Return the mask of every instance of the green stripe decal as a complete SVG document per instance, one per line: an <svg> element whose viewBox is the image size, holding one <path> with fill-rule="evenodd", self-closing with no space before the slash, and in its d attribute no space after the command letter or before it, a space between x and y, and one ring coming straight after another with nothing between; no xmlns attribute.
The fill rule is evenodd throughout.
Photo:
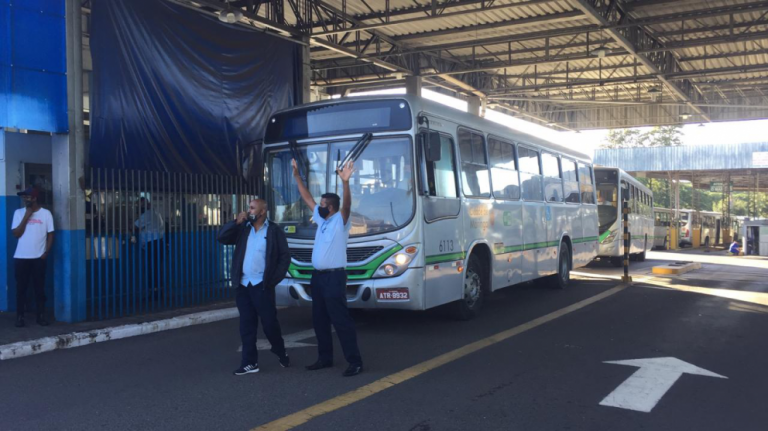
<svg viewBox="0 0 768 431"><path fill-rule="evenodd" d="M521 245L498 247L494 247L494 254L498 255L510 253L545 248L552 247L556 247L559 245L559 241L552 241L550 242L544 242ZM599 237L583 237L585 238L572 239L573 243L577 244L597 241Z"/></svg>
<svg viewBox="0 0 768 431"><path fill-rule="evenodd" d="M598 241L600 239L596 236L594 237L586 237L578 239L573 239L572 242L575 243L581 243Z"/></svg>
<svg viewBox="0 0 768 431"><path fill-rule="evenodd" d="M427 256L425 260L426 264L431 264L445 262L460 260L464 259L466 255L464 252L460 252L456 253L443 254L439 255Z"/></svg>
<svg viewBox="0 0 768 431"><path fill-rule="evenodd" d="M384 252L377 258L365 265L361 266L346 267L346 271L366 271L361 274L348 274L348 280L362 280L371 278L375 272L383 262L403 248L402 246L396 244L396 246ZM291 263L289 267L289 272L293 278L302 279L311 279L311 273L301 273L301 271L309 272L314 270L313 266L299 266Z"/></svg>
<svg viewBox="0 0 768 431"><path fill-rule="evenodd" d="M611 234L611 232L610 230L606 230L604 233L599 236L599 241L602 243L605 239L606 238Z"/></svg>

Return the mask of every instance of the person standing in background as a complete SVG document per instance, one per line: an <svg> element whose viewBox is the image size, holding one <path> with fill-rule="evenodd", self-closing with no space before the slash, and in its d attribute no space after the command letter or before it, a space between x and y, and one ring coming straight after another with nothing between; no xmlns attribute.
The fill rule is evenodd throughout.
<svg viewBox="0 0 768 431"><path fill-rule="evenodd" d="M18 193L25 203L25 208L17 209L14 214L12 225L12 235L19 239L14 256L16 283L17 315L15 323L16 327L25 327L24 315L26 310L26 303L27 289L31 286L34 290L36 301L36 323L42 326L49 325L44 316L46 303L45 288L46 262L54 241L54 227L52 215L48 210L41 207L38 200L41 190L34 186Z"/></svg>

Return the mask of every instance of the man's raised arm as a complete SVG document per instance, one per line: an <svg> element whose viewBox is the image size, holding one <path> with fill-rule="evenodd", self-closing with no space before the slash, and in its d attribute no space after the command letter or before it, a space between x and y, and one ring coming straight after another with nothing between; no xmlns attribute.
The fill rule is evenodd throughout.
<svg viewBox="0 0 768 431"><path fill-rule="evenodd" d="M298 171L298 167L295 159L292 159L293 176L298 186L299 191L302 198L311 211L314 211L316 204L311 194L301 178Z"/></svg>

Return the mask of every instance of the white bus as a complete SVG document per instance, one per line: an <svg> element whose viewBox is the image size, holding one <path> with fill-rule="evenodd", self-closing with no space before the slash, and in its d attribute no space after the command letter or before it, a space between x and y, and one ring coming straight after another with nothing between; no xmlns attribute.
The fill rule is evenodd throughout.
<svg viewBox="0 0 768 431"><path fill-rule="evenodd" d="M674 219L674 210L658 207L653 207L654 215L654 247L666 249L670 243L669 234L669 229Z"/></svg>
<svg viewBox="0 0 768 431"><path fill-rule="evenodd" d="M691 246L693 242L694 227L697 226L700 230L700 244L705 247L709 247L721 243L721 224L722 214L717 212L709 211L698 211L698 221L694 220L695 211L690 209L680 209L680 246Z"/></svg>
<svg viewBox="0 0 768 431"><path fill-rule="evenodd" d="M310 305L311 251L317 226L302 201L291 173L291 158L296 158L316 202L322 193L340 189L334 168L350 154L356 158L356 171L350 181L352 195L351 226L347 257L347 300L351 308L391 308L423 310L453 302L458 317L469 318L477 313L489 291L543 277L560 288L568 285L571 269L587 265L597 253L597 220L591 160L583 154L460 111L412 95L333 100L304 105L274 114L268 123L263 148L265 196L272 219L284 227L293 257L288 276L277 288L277 302L282 305Z"/></svg>
<svg viewBox="0 0 768 431"><path fill-rule="evenodd" d="M653 204L653 196L650 190L624 171L618 168L596 167L595 172L598 200L599 228L599 247L598 256L602 259L609 259L614 266L622 266L624 252L622 202L627 201L629 205L630 240L630 256L632 260L645 261L645 252L653 246L654 227Z"/></svg>

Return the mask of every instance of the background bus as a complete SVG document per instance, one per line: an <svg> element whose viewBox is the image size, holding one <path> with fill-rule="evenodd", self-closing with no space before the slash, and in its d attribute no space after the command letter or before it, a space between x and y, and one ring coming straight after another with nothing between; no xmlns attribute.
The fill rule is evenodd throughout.
<svg viewBox="0 0 768 431"><path fill-rule="evenodd" d="M699 211L697 216L696 211L689 209L680 209L680 246L691 246L693 243L694 227L697 226L700 230L700 245L707 247L721 243L721 224L722 214L717 212L707 211Z"/></svg>
<svg viewBox="0 0 768 431"><path fill-rule="evenodd" d="M414 96L386 96L325 101L276 113L267 125L264 149L264 192L272 219L284 226L293 258L288 277L277 288L277 301L282 305L311 305L311 251L316 225L301 200L291 173L291 158L297 158L316 202L322 193L338 189L334 166L350 152L360 153L350 185L353 197L347 271L348 277L347 296L349 307L423 310L452 302L458 317L471 318L480 308L487 292L545 276L550 284L560 287L568 285L571 269L585 265L597 255L597 218L591 161L583 154L469 114ZM365 133L372 133L373 139L363 149L356 144Z"/></svg>
<svg viewBox="0 0 768 431"><path fill-rule="evenodd" d="M647 250L653 246L654 227L653 204L652 191L622 170L617 168L595 167L595 179L597 187L599 223L599 237L600 241L598 255L601 259L609 259L614 266L622 266L624 251L621 202L627 201L630 209L629 217L630 229L630 256L632 260L644 261Z"/></svg>
<svg viewBox="0 0 768 431"><path fill-rule="evenodd" d="M674 210L658 207L654 207L654 247L665 249L670 245L669 236L669 230L674 219Z"/></svg>

